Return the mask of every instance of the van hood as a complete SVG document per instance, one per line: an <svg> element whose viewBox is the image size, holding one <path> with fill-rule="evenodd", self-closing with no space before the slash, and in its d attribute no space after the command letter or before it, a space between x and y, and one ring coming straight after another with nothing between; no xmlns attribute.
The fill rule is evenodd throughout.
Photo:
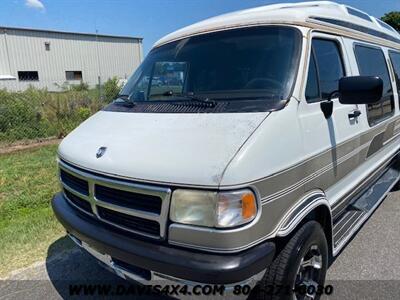
<svg viewBox="0 0 400 300"><path fill-rule="evenodd" d="M141 181L170 184L205 186L219 186L225 168L240 148L254 131L270 113L264 112L260 113L168 114L109 112L101 111L84 122L63 140L59 148L59 156L66 161L82 168L114 176L123 177ZM97 158L96 154L101 146L107 148L103 156Z"/></svg>

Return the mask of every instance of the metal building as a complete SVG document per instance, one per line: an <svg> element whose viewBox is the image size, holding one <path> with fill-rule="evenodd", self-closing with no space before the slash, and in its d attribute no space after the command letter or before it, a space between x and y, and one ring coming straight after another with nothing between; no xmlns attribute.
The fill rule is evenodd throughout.
<svg viewBox="0 0 400 300"><path fill-rule="evenodd" d="M50 91L59 91L63 85L77 84L83 81L93 87L100 82L102 83L112 77L116 76L120 79L126 79L140 63L143 57L142 44L142 38L134 37L67 32L20 28L0 27L0 88L17 91L25 89L31 85L38 88L46 88Z"/></svg>

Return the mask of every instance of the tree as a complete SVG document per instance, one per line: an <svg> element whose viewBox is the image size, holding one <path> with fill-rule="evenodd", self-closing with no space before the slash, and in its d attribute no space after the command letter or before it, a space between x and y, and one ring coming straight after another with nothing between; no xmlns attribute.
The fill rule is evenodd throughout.
<svg viewBox="0 0 400 300"><path fill-rule="evenodd" d="M394 11L387 13L380 19L385 22L394 28L395 30L400 31L400 11Z"/></svg>

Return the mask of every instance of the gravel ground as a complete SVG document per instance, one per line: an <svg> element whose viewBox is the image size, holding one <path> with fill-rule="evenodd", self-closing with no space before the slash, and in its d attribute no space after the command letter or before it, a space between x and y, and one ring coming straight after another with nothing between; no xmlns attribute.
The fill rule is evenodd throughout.
<svg viewBox="0 0 400 300"><path fill-rule="evenodd" d="M400 245L400 192L390 194L333 263L328 271L327 284L332 284L334 288L334 295L323 297L327 299L400 299L400 257L399 253ZM54 299L67 298L69 294L69 284L73 281L80 284L94 280L98 282L111 282L123 286L125 282L98 265L92 257L75 247L69 252L49 259L45 262L38 263L28 268L14 272L7 280L0 281L0 299ZM146 296L146 300L159 298ZM49 248L57 246L53 244Z"/></svg>

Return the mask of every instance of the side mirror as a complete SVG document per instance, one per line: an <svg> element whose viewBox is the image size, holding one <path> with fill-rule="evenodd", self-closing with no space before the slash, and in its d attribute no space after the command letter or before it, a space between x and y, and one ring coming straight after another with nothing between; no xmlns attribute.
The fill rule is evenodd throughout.
<svg viewBox="0 0 400 300"><path fill-rule="evenodd" d="M351 77L344 77L339 80L339 102L343 104L373 104L378 102L381 100L383 93L383 82L380 77L368 76L355 76Z"/></svg>

